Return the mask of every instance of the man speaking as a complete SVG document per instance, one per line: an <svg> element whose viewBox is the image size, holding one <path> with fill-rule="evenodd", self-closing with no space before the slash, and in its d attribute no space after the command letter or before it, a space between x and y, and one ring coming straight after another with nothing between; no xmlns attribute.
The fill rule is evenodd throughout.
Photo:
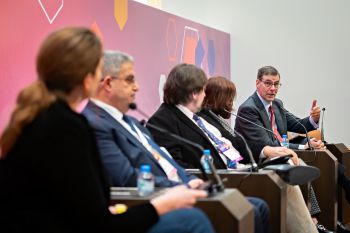
<svg viewBox="0 0 350 233"><path fill-rule="evenodd" d="M256 91L238 108L238 115L266 128L272 130L274 134L256 126L249 122L248 122L241 118L236 118L235 129L243 135L250 143L253 150L261 151L262 148L267 145L274 146L279 146L282 139L282 135L287 134L287 131L305 134L305 129L309 131L317 129L320 116L320 109L317 105L311 109L310 116L300 119L295 116L291 113L284 109L282 100L275 98L281 85L279 72L273 66L266 66L259 69L256 81ZM289 146L292 149L307 149L309 146L306 140L301 144L296 144L290 143ZM310 143L313 148L318 149L325 147L321 140L310 139Z"/></svg>
<svg viewBox="0 0 350 233"><path fill-rule="evenodd" d="M317 129L320 116L320 108L316 106L316 102L313 103L310 115L302 119L295 116L284 108L281 100L276 98L278 91L281 86L280 75L276 68L269 66L265 66L258 70L256 82L256 91L239 107L237 115L241 117L236 117L235 129L245 137L254 154L259 154L263 147L268 145L273 146L279 146L282 139L282 135L287 134L287 131L305 134L305 132ZM323 141L311 138L308 143L306 139L299 143L289 143L290 149L306 149L311 146L315 149L325 149ZM338 182L344 190L348 201L350 200L350 180L344 176L344 169L338 169ZM310 213L314 216L320 212L312 190L311 199L315 199L311 203L311 208ZM329 232L322 225L317 224L319 232ZM250 122L243 119L244 118L272 131L273 133L256 126ZM338 227L342 228L344 233L349 231L343 228L339 222ZM262 153L259 158L254 158L257 160L263 158ZM341 168L342 166L337 167Z"/></svg>

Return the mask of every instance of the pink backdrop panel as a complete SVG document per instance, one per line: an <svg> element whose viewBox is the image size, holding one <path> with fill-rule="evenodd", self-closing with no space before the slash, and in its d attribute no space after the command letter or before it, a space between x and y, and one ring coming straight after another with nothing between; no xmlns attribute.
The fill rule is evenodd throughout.
<svg viewBox="0 0 350 233"><path fill-rule="evenodd" d="M14 107L16 96L21 89L36 79L35 58L39 47L44 38L51 32L57 29L68 26L84 26L92 28L102 37L105 49L123 51L133 56L135 61L137 80L141 88L135 99L139 106L148 114L152 114L158 107L162 98L162 86L170 69L180 62L192 63L204 69L208 76L221 75L230 78L230 38L229 34L211 28L133 1L128 1L128 17L122 31L117 23L114 12L114 1L82 0L13 0L2 2L0 10L0 26L1 30L0 47L0 133L8 121L10 113Z"/></svg>

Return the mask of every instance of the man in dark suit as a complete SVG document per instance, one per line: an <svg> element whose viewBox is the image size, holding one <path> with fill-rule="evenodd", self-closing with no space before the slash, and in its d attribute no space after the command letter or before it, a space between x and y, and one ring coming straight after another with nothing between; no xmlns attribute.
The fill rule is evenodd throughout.
<svg viewBox="0 0 350 233"><path fill-rule="evenodd" d="M274 67L266 66L259 70L256 82L256 91L238 108L238 115L245 118L274 132L274 134L256 126L255 125L240 118L236 118L235 129L245 137L253 150L254 150L253 154L259 155L263 147L267 145L274 146L280 146L281 135L286 135L288 131L299 133L305 133L304 126L308 132L309 131L317 129L320 116L320 109L317 105L311 109L310 116L300 119L284 109L282 101L275 98L279 88L281 86L279 73ZM289 143L289 147L292 149L307 149L308 145L305 140L300 144ZM311 139L310 142L312 147L319 149L324 147L324 144L319 140ZM271 120L271 115L274 116Z"/></svg>
<svg viewBox="0 0 350 233"><path fill-rule="evenodd" d="M143 164L149 164L155 177L155 185L161 187L170 187L184 183L193 188L197 188L203 181L188 173L173 160L168 152L154 143L150 134L146 128L140 125L138 121L132 117L125 115L129 108L129 104L134 102L135 97L135 93L140 89L135 79L135 74L133 64L133 60L129 55L122 53L109 51L104 54L103 78L100 83L96 96L88 102L82 113L87 117L95 132L101 156L105 166L114 186L136 186L139 167Z"/></svg>
<svg viewBox="0 0 350 233"><path fill-rule="evenodd" d="M204 72L200 69L194 66L185 64L181 64L172 69L164 86L164 101L154 115L149 119L149 123L164 128L173 133L183 137L199 144L206 149L210 149L214 164L219 169L226 169L227 165L226 160L221 157L211 139L198 126L196 122L193 118L195 114L200 110L205 95L204 88L207 82L207 78ZM202 155L202 151L184 144L178 141L170 139L163 133L148 127L152 134L156 142L160 145L165 147L170 152L174 159L180 163L184 168L199 168L195 160L199 160ZM197 158L188 155L195 153ZM171 83L169 79L174 80Z"/></svg>
<svg viewBox="0 0 350 233"><path fill-rule="evenodd" d="M280 146L281 135L287 134L287 131L301 133L305 133L305 130L310 131L318 128L318 124L320 116L320 108L317 106L313 106L308 117L301 119L288 112L283 106L283 102L276 98L279 88L281 85L279 72L273 66L266 66L259 69L258 72L256 82L256 92L247 99L238 109L238 115L245 118L274 132L273 134L250 123L240 118L236 117L235 129L243 135L247 140L250 147L254 150L253 154L260 154L256 152L266 145L275 146ZM350 199L350 183L349 179L345 177L341 163L338 170L338 183L344 188L348 202ZM307 149L309 146L305 139L304 141L297 144L289 143L289 147L293 149ZM310 139L311 148L319 149L323 149L324 145L322 141L313 139ZM340 232L349 232L340 222L338 227ZM300 124L304 126L303 128ZM326 230L322 232L327 232Z"/></svg>

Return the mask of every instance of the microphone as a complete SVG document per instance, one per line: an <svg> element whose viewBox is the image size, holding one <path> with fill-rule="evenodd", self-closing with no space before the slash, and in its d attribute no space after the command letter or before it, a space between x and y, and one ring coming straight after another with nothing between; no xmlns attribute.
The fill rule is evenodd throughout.
<svg viewBox="0 0 350 233"><path fill-rule="evenodd" d="M233 128L234 133L241 138L243 142L248 153L250 159L251 167L250 171L253 172L258 172L259 168L253 156L250 148L247 143L247 142L243 136L235 130ZM210 115L211 114L216 114L212 112L213 111L208 111ZM232 112L230 112L223 108L224 111L230 113ZM215 117L217 116L212 116ZM209 108L208 110L210 110Z"/></svg>
<svg viewBox="0 0 350 233"><path fill-rule="evenodd" d="M147 123L148 126L160 132L171 135L174 138L180 141L182 141L194 147L200 149L198 150L202 151L205 149L200 145L198 144L174 134L163 128L157 126L150 123ZM130 105L129 103L129 109L134 110L135 110L141 114L144 117L148 119L149 119L149 116L141 110L137 108L136 104L135 103L131 103ZM146 124L146 121L145 120L141 120L140 123L141 124L143 125Z"/></svg>
<svg viewBox="0 0 350 233"><path fill-rule="evenodd" d="M234 129L234 133L240 137L243 141L244 143L249 156L251 164L251 172L258 172L259 168L253 156L250 148L247 143L247 142L243 136L235 130Z"/></svg>
<svg viewBox="0 0 350 233"><path fill-rule="evenodd" d="M321 141L326 144L327 143L324 138L324 130L323 126L324 120L324 116L326 108L323 107L322 109L322 113L321 126L320 130L321 132Z"/></svg>
<svg viewBox="0 0 350 233"><path fill-rule="evenodd" d="M205 149L201 146L201 145L181 137L178 135L172 133L165 129L152 124L147 122L147 126L174 138L181 142L183 142L202 151ZM222 180L218 174L216 169L213 163L209 162L210 169L212 172L215 179L215 183L213 187L211 183L208 185L212 186L212 187L208 187L208 192L212 194L217 191L222 192L225 188ZM199 167L204 179L205 180L209 181L209 180L208 176L198 158L194 155L195 160L197 167ZM149 117L146 113L139 109L138 109L136 104L134 103L130 103L129 105L129 109L134 110L135 110L147 119L149 119ZM142 120L143 123L145 123L145 120Z"/></svg>
<svg viewBox="0 0 350 233"><path fill-rule="evenodd" d="M289 164L286 164L289 159L292 156L290 155L286 156L269 158L263 162L265 163L259 164L262 169L268 170L272 170L276 172L283 180L289 184L296 185L301 185L314 179L319 176L319 170L311 166L293 166ZM222 110L230 114L246 121L273 134L278 142L278 140L272 130L270 130L247 119L231 112L222 107ZM243 136L239 134L236 130L233 131L242 138L245 143L252 163L255 163L254 158L250 149L246 141ZM299 169L301 171L294 172L292 171ZM301 174L302 171L302 176Z"/></svg>
<svg viewBox="0 0 350 233"><path fill-rule="evenodd" d="M246 118L238 115L225 109L226 108L222 108L222 110L228 113L229 113L234 116L241 119L254 125L262 129L263 129L268 132L272 134L273 136L279 143L280 144L279 140L278 139L272 130L266 128L250 120L249 120ZM236 131L235 132L236 134Z"/></svg>
<svg viewBox="0 0 350 233"><path fill-rule="evenodd" d="M290 113L283 107L279 105L276 105L281 109L287 114L293 118L299 125L301 125L305 132L306 137L308 146L310 150L314 150L313 146L312 148L311 145L310 140L308 134L308 132L305 126L301 123L300 122L294 115Z"/></svg>

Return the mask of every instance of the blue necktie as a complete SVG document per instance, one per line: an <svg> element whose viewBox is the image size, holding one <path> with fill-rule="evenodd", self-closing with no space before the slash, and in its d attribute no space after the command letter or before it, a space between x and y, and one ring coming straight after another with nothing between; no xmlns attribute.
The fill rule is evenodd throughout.
<svg viewBox="0 0 350 233"><path fill-rule="evenodd" d="M144 135L148 143L159 155L165 159L173 166L177 169L177 174L183 182L188 182L188 179L186 173L182 171L183 169L177 165L175 161L166 154L148 135ZM130 118L125 115L123 115L122 119L130 126L133 131L137 133L134 123L132 122Z"/></svg>
<svg viewBox="0 0 350 233"><path fill-rule="evenodd" d="M218 146L225 144L206 128L202 121L199 117L199 116L195 114L194 113L193 118L197 124L208 136L214 143L217 150L218 150L220 154L221 152L218 148ZM224 156L226 157L227 161L227 167L230 168L236 168L236 162L231 160L225 154Z"/></svg>
<svg viewBox="0 0 350 233"><path fill-rule="evenodd" d="M123 115L122 119L129 125L134 132L137 132L131 120L129 120L131 119L126 116L127 115Z"/></svg>

